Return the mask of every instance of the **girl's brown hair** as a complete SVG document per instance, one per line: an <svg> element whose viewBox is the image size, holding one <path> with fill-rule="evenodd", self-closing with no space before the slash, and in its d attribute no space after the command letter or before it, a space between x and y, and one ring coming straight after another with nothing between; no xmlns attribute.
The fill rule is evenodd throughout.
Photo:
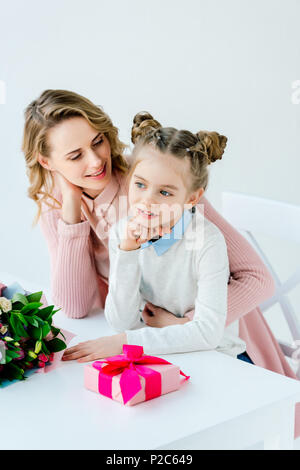
<svg viewBox="0 0 300 470"><path fill-rule="evenodd" d="M169 153L181 159L185 158L189 158L192 178L190 186L191 191L195 191L200 188L206 189L208 182L208 165L217 160L222 158L227 141L227 137L221 135L216 132L200 131L195 134L186 130L180 130L170 127L162 127L160 123L152 117L152 115L145 111L135 115L132 128L131 139L135 146L133 152L133 161L129 176L130 177L138 161L137 158L140 148L144 145L151 144L163 153Z"/></svg>
<svg viewBox="0 0 300 470"><path fill-rule="evenodd" d="M82 117L86 119L91 126L100 132L104 133L110 142L112 161L112 169L117 169L124 173L128 171L128 164L123 156L123 152L126 146L119 139L118 134L118 130L112 123L108 115L99 107L86 98L74 92L63 90L45 90L38 98L30 103L25 110L25 121L22 146L22 150L25 156L27 174L30 184L28 191L28 196L36 202L38 206L38 212L33 224L37 223L41 213L43 202L53 208L60 208L61 204L52 195L54 187L54 182L51 172L43 168L37 159L39 154L45 157L50 157L50 150L47 138L47 131L63 121L75 117ZM49 203L50 199L56 206Z"/></svg>

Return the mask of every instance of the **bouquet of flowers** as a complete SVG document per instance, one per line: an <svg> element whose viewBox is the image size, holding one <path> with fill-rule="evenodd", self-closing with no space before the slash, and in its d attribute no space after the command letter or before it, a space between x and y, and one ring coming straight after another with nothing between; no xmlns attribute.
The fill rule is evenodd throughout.
<svg viewBox="0 0 300 470"><path fill-rule="evenodd" d="M21 380L25 379L25 372L27 369L42 368L53 361L54 353L61 351L66 348L66 343L61 339L56 336L60 335L66 339L60 329L52 325L52 317L59 309L55 310L53 305L42 308L43 304L40 302L43 292L37 292L26 295L19 293L15 293L11 299L4 297L0 297L0 386L4 379L12 381L16 379Z"/></svg>

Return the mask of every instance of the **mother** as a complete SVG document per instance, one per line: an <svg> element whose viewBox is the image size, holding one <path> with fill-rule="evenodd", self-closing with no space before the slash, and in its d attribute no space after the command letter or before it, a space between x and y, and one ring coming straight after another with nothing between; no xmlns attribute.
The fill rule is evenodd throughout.
<svg viewBox="0 0 300 470"><path fill-rule="evenodd" d="M73 318L83 318L94 308L103 307L107 293L109 268L108 249L108 231L113 222L127 214L125 178L129 165L123 155L125 145L119 140L117 129L103 110L87 99L73 92L62 90L46 90L26 108L24 133L22 149L24 153L30 185L28 195L39 205L37 218L48 244L51 263L52 300L62 308L66 315ZM247 352L255 364L296 379L258 306L274 293L274 281L259 256L243 236L220 215L203 196L200 203L204 205L204 215L222 231L227 244L231 276L228 286L228 308L227 325L239 320L239 336L247 343ZM172 323L191 321L193 313L188 311L185 318L179 319L162 309L148 304L155 316L147 316L147 325L159 327Z"/></svg>

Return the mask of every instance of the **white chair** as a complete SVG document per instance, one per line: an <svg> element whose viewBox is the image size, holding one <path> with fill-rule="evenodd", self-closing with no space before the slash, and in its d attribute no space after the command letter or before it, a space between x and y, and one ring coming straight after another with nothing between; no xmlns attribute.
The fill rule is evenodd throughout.
<svg viewBox="0 0 300 470"><path fill-rule="evenodd" d="M294 360L299 360L300 332L300 320L289 300L286 294L298 284L300 284L300 259L299 262L299 267L286 281L282 283L271 264L254 237L252 232L260 232L273 237L275 232L278 237L286 240L296 242L300 244L300 206L262 198L240 193L230 192L222 192L222 214L226 220L241 232L246 232L248 238L261 257L271 273L275 282L276 288L275 295L260 305L260 309L264 312L275 304L279 304L286 320L293 340L291 344L278 340L280 346L285 356ZM300 363L297 364L296 376L300 379Z"/></svg>

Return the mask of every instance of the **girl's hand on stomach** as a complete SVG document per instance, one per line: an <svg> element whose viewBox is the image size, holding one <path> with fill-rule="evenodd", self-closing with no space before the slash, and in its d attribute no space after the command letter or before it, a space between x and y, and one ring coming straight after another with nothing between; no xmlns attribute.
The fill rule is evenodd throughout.
<svg viewBox="0 0 300 470"><path fill-rule="evenodd" d="M147 302L142 313L142 316L147 326L161 328L166 326L182 324L188 323L189 319L185 317L177 317L172 313L160 307L158 307L149 302Z"/></svg>
<svg viewBox="0 0 300 470"><path fill-rule="evenodd" d="M66 349L62 358L62 360L77 360L77 362L87 362L96 360L116 355L123 353L123 344L127 344L127 337L125 332L120 334L113 335L111 336L101 337L97 339L84 342L80 343L73 347Z"/></svg>

